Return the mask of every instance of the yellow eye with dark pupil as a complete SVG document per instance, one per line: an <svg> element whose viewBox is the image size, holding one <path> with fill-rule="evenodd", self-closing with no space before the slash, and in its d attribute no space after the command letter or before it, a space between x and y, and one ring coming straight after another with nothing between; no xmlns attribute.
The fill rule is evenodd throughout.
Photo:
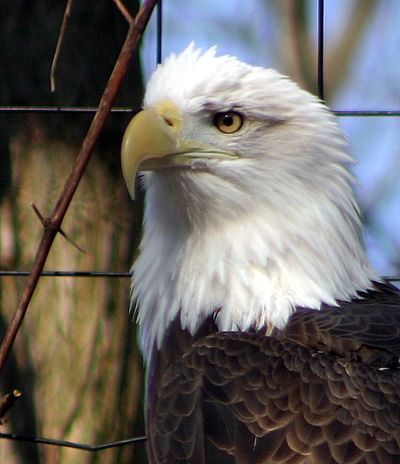
<svg viewBox="0 0 400 464"><path fill-rule="evenodd" d="M243 117L239 113L232 111L222 112L215 114L213 123L217 127L219 131L228 134L234 133L240 130L243 124Z"/></svg>

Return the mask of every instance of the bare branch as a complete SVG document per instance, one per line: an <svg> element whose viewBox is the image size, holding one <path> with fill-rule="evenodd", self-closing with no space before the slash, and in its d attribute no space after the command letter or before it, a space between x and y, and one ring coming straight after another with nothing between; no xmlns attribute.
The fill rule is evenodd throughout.
<svg viewBox="0 0 400 464"><path fill-rule="evenodd" d="M307 25L309 3L302 0L283 0L276 3L280 9L287 31L285 37L288 43L285 49L289 53L292 66L290 71L291 77L303 87L311 92L316 93L317 88L315 74L317 59L313 43L308 34L308 23ZM357 0L353 5L345 28L342 36L338 42L332 45L327 42L324 53L324 75L326 100L329 101L329 96L335 93L346 76L346 72L362 37L366 26L369 22L377 7L377 2L373 0Z"/></svg>
<svg viewBox="0 0 400 464"><path fill-rule="evenodd" d="M53 94L56 89L55 77L55 73L62 44L63 39L65 34L66 27L70 16L72 4L73 0L68 0L64 13L63 19L54 55L51 66L50 75L50 89Z"/></svg>
<svg viewBox="0 0 400 464"><path fill-rule="evenodd" d="M325 62L327 82L327 88L330 94L334 94L346 78L348 69L351 64L355 53L362 39L366 27L370 22L372 17L377 9L378 3L374 0L358 0L354 5L353 12L348 12L351 19L346 26L342 38L335 48L327 50Z"/></svg>
<svg viewBox="0 0 400 464"><path fill-rule="evenodd" d="M60 228L57 232L64 237L66 241L76 248L79 252L86 253L86 251L78 245L64 232L62 228ZM45 219L33 202L31 206L39 220L43 226L44 228L48 227L48 222L46 218Z"/></svg>
<svg viewBox="0 0 400 464"><path fill-rule="evenodd" d="M310 91L315 91L315 80L312 71L314 68L315 59L307 33L307 16L306 5L304 1L299 1L285 0L279 4L287 30L287 38L288 44L287 49L291 56L292 67L290 76L304 88Z"/></svg>
<svg viewBox="0 0 400 464"><path fill-rule="evenodd" d="M116 5L128 23L129 25L133 20L133 19L129 12L123 3L119 0L113 0Z"/></svg>
<svg viewBox="0 0 400 464"><path fill-rule="evenodd" d="M130 23L127 35L112 73L103 94L97 111L93 119L82 145L81 149L54 209L45 221L46 225L38 248L32 268L19 304L8 327L0 347L0 373L4 367L8 355L22 322L39 279L56 234L60 229L64 217L86 168L120 87L133 53L137 49L139 41L157 1L158 0L145 0L134 21Z"/></svg>
<svg viewBox="0 0 400 464"><path fill-rule="evenodd" d="M18 399L22 396L21 392L15 389L12 392L0 398L0 424L4 423L3 422L3 418L7 412L12 406L15 402Z"/></svg>

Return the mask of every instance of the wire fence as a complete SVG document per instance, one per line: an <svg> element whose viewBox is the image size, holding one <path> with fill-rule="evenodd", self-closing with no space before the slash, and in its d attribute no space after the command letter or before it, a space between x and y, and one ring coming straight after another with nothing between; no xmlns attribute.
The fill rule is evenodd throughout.
<svg viewBox="0 0 400 464"><path fill-rule="evenodd" d="M38 444L73 448L87 451L96 452L114 447L120 447L135 443L141 443L146 440L146 436L141 436L98 445L90 445L36 436L20 435L12 433L0 433L0 438ZM97 107L63 106L29 106L7 105L0 107L0 113L7 114L47 113L51 114L60 113L72 114L74 113L93 114L97 111ZM324 65L325 7L325 0L318 0L318 12L317 25L318 29L317 68L317 85L319 97L323 100L325 91L324 84ZM131 277L131 272L116 272L111 270L97 271L99 270L82 271L48 270L42 272L41 276L46 277L69 278L92 278L127 279ZM340 117L400 117L400 110L377 110L334 110L335 114ZM159 1L156 13L157 17L156 26L156 62L162 62L162 33L163 19L162 2ZM21 269L0 269L0 277L11 277L16 278L29 276L30 271ZM126 115L134 112L134 108L124 107L113 107L111 113L118 115ZM400 275L387 275L385 279L393 281L400 281Z"/></svg>
<svg viewBox="0 0 400 464"><path fill-rule="evenodd" d="M94 107L75 107L69 106L61 107L39 106L0 106L0 113L56 113L72 113L95 114L98 108ZM400 117L400 110L334 110L333 112L336 116L343 117L374 117L383 116ZM116 107L109 111L114 114L130 114L134 113L134 108Z"/></svg>

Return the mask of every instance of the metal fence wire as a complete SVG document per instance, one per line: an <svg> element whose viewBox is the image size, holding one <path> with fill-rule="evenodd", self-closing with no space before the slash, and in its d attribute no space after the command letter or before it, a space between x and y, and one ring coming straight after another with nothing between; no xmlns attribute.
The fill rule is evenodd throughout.
<svg viewBox="0 0 400 464"><path fill-rule="evenodd" d="M140 436L108 443L104 443L97 445L90 445L44 437L6 433L0 433L0 438L39 444L73 448L86 451L97 452L114 447L120 447L135 443L145 442L146 436ZM29 113L66 114L80 113L85 114L94 114L98 108L92 107L68 106L30 106L9 105L0 107L0 114L8 114L12 113L24 115ZM317 52L317 85L319 97L324 100L325 90L324 64L325 8L325 0L318 0L317 21L317 41L318 45ZM87 278L126 279L131 278L131 272L116 272L112 270L99 271L95 270L89 271L77 271L50 270L41 272L43 277L68 278L78 279ZM336 110L335 114L340 117L400 117L400 110L377 110ZM156 49L156 61L160 62L162 58L162 29L163 17L161 0L157 4ZM18 269L0 269L0 277L11 277L16 279L28 276L31 271ZM132 113L132 108L126 107L115 107L111 110L113 114L121 115ZM384 276L387 280L400 281L400 276L396 275Z"/></svg>

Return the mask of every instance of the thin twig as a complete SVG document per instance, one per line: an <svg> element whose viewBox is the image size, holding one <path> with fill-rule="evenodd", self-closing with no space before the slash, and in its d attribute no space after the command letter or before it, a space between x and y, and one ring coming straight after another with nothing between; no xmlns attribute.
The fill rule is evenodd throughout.
<svg viewBox="0 0 400 464"><path fill-rule="evenodd" d="M15 389L12 392L4 396L0 399L0 424L4 423L3 422L3 418L7 412L12 406L15 402L18 399L22 396L21 392Z"/></svg>
<svg viewBox="0 0 400 464"><path fill-rule="evenodd" d="M80 252L82 253L86 253L86 251L82 248L69 237L64 231L61 227L58 231L58 233L64 237L67 242L68 242ZM43 216L38 209L34 203L32 203L31 206L39 220L43 226L45 228L46 228L48 219L43 217Z"/></svg>
<svg viewBox="0 0 400 464"><path fill-rule="evenodd" d="M129 25L133 20L133 19L130 13L125 6L120 0L113 0L116 5L128 23Z"/></svg>
<svg viewBox="0 0 400 464"><path fill-rule="evenodd" d="M93 119L82 145L81 149L54 209L45 221L45 226L32 268L19 304L8 327L0 347L0 374L4 366L8 355L22 322L35 289L55 237L61 226L64 217L92 154L95 146L118 92L134 51L138 48L139 41L157 1L158 0L145 0L134 20L129 26L128 32L113 71L110 77L101 99L98 110Z"/></svg>
<svg viewBox="0 0 400 464"><path fill-rule="evenodd" d="M70 16L72 4L73 0L68 0L64 13L63 19L60 31L58 38L54 55L51 66L50 75L50 89L53 94L56 89L55 77L55 73L61 48L67 25Z"/></svg>

